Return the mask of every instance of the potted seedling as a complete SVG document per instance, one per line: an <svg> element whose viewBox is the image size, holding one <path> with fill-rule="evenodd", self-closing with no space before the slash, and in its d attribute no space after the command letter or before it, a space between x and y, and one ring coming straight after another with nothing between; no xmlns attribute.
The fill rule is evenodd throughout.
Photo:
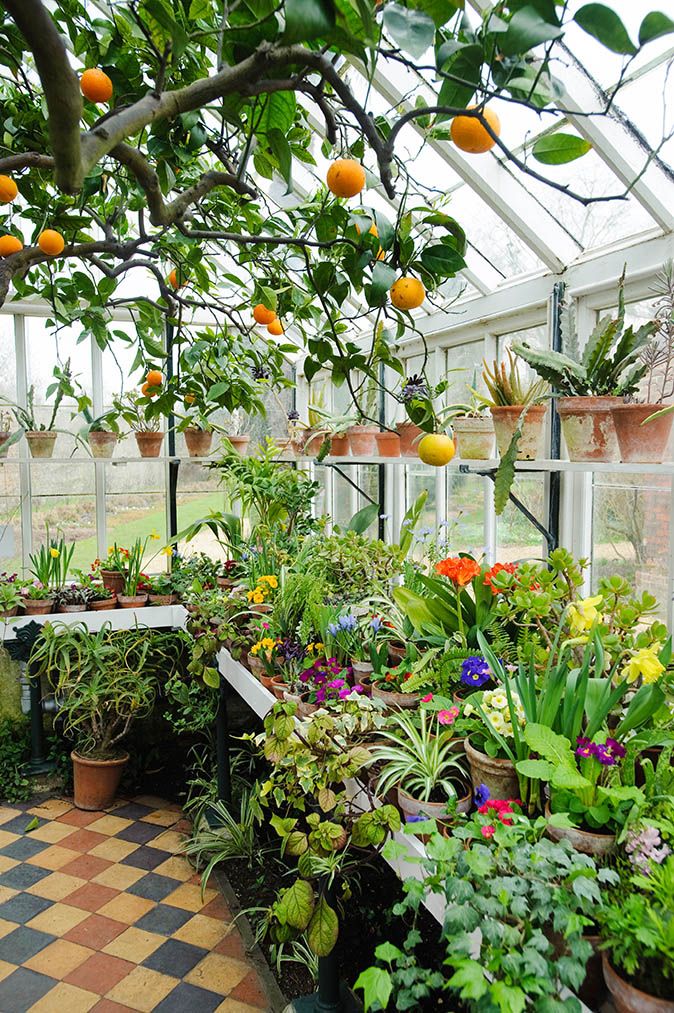
<svg viewBox="0 0 674 1013"><path fill-rule="evenodd" d="M161 427L161 417L153 407L153 398L151 393L143 394L130 393L113 399L113 405L116 412L130 427L134 434L140 456L146 458L154 458L159 457L164 437Z"/></svg>
<svg viewBox="0 0 674 1013"><path fill-rule="evenodd" d="M147 591L150 605L155 606L164 606L173 604L177 599L174 589L173 579L170 573L163 572L155 575L149 576L142 574L142 589Z"/></svg>
<svg viewBox="0 0 674 1013"><path fill-rule="evenodd" d="M230 413L230 420L224 436L225 444L228 442L236 453L243 457L247 457L250 440L250 434L245 431L245 421L243 412L238 407Z"/></svg>
<svg viewBox="0 0 674 1013"><path fill-rule="evenodd" d="M51 612L55 602L60 605L59 595L67 580L75 548L75 544L67 545L62 535L57 538L51 537L47 525L46 532L46 541L36 553L30 553L31 573L36 582L26 588L27 602L31 600L40 603L29 608L33 615ZM46 596L40 590L48 592Z"/></svg>
<svg viewBox="0 0 674 1013"><path fill-rule="evenodd" d="M45 615L53 612L55 596L52 589L38 581L29 581L22 586L21 591L24 611L26 615Z"/></svg>
<svg viewBox="0 0 674 1013"><path fill-rule="evenodd" d="M31 456L35 458L51 458L59 432L68 432L57 429L55 424L58 412L65 397L72 397L78 400L68 360L63 368L57 367L53 370L56 382L49 385L46 391L46 398L54 397L51 414L46 423L39 422L36 415L34 384L28 389L25 407L5 401L10 407L20 428L25 434Z"/></svg>
<svg viewBox="0 0 674 1013"><path fill-rule="evenodd" d="M95 458L108 459L112 457L116 446L121 436L118 420L119 416L116 410L112 409L91 420L86 428L86 437L92 453Z"/></svg>
<svg viewBox="0 0 674 1013"><path fill-rule="evenodd" d="M16 616L22 603L22 598L20 592L21 584L18 580L17 574L2 573L0 576L0 618L5 619Z"/></svg>
<svg viewBox="0 0 674 1013"><path fill-rule="evenodd" d="M618 287L618 315L601 317L580 354L572 306L565 309L562 319L564 353L531 348L525 343L514 344L513 350L535 370L543 381L550 383L557 397L556 403L570 460L608 462L621 460L612 409L621 405L624 397L635 395L640 382L649 370L643 357L658 325L652 320L635 330L631 325L625 328L624 272ZM652 413L652 409L643 413L642 420Z"/></svg>
<svg viewBox="0 0 674 1013"><path fill-rule="evenodd" d="M148 600L148 593L140 590L142 563L150 537L143 539L137 537L128 552L122 592L117 594L119 605L123 608L139 608L145 606Z"/></svg>
<svg viewBox="0 0 674 1013"><path fill-rule="evenodd" d="M319 452L324 441L324 433L319 431L323 419L327 416L325 387L321 386L318 390L311 389L307 413L308 427L298 432L298 442L299 452L304 456L316 456Z"/></svg>
<svg viewBox="0 0 674 1013"><path fill-rule="evenodd" d="M378 416L377 403L378 386L373 377L368 377L366 384L363 411L358 411L356 422L347 429L350 451L353 456L370 457L375 455L377 451L377 444L376 437L380 430L379 425L371 421Z"/></svg>
<svg viewBox="0 0 674 1013"><path fill-rule="evenodd" d="M81 569L76 569L75 574L77 578L77 586L86 593L88 609L94 611L109 610L117 607L117 595L104 585L100 578L100 571L91 574L85 573Z"/></svg>
<svg viewBox="0 0 674 1013"><path fill-rule="evenodd" d="M528 382L521 377L516 357L509 348L506 353L506 360L498 364L495 360L490 368L484 361L482 377L489 394L485 395L474 392L479 402L490 410L493 421L498 452L501 457L505 456L515 436L519 432L517 460L533 460L544 456L545 419L546 409L544 402L548 392L547 384L543 380Z"/></svg>
<svg viewBox="0 0 674 1013"><path fill-rule="evenodd" d="M213 438L213 429L197 404L193 394L191 401L186 400L190 397L189 393L185 398L185 405L187 412L177 425L177 430L183 433L189 457L206 457L210 454Z"/></svg>
<svg viewBox="0 0 674 1013"><path fill-rule="evenodd" d="M494 426L493 419L487 413L487 405L473 392L470 399L467 403L455 404L450 407L452 426L459 457L464 460L489 460L493 456L494 448ZM476 386L476 377L473 376L472 391Z"/></svg>
<svg viewBox="0 0 674 1013"><path fill-rule="evenodd" d="M312 447L317 448L316 455L319 460L328 455L338 457L349 456L351 452L351 444L349 433L354 424L355 419L353 414L341 415L333 415L318 409L314 409L315 418L319 420L312 425L310 443Z"/></svg>

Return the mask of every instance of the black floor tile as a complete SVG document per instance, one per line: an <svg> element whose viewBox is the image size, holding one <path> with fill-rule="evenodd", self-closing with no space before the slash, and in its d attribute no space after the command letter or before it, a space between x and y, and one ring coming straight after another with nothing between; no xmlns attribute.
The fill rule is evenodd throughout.
<svg viewBox="0 0 674 1013"><path fill-rule="evenodd" d="M21 835L26 833L26 829L35 818L28 813L19 813L18 815L0 826L1 830L10 832Z"/></svg>
<svg viewBox="0 0 674 1013"><path fill-rule="evenodd" d="M139 822L130 825L114 836L118 838L133 843L142 845L165 832L166 828L147 823Z"/></svg>
<svg viewBox="0 0 674 1013"><path fill-rule="evenodd" d="M150 807L135 803L128 803L111 811L113 815L129 819L137 820L153 811Z"/></svg>
<svg viewBox="0 0 674 1013"><path fill-rule="evenodd" d="M24 836L8 845L0 850L0 854L23 861L33 857L52 845L48 843L39 841L28 836Z"/></svg>
<svg viewBox="0 0 674 1013"><path fill-rule="evenodd" d="M127 892L143 898L159 902L163 900L181 885L180 881L162 875L158 875L154 873L148 873L137 882L131 886L127 888Z"/></svg>
<svg viewBox="0 0 674 1013"><path fill-rule="evenodd" d="M181 978L188 974L193 967L208 954L208 950L174 939L169 939L144 961L144 965L156 971L172 976Z"/></svg>
<svg viewBox="0 0 674 1013"><path fill-rule="evenodd" d="M120 864L130 865L136 868L143 869L147 871L151 871L164 862L169 857L166 852L156 849L144 846L140 846L132 853L123 859Z"/></svg>
<svg viewBox="0 0 674 1013"><path fill-rule="evenodd" d="M27 922L52 905L52 901L26 893L20 893L0 905L0 919L22 923Z"/></svg>
<svg viewBox="0 0 674 1013"><path fill-rule="evenodd" d="M20 864L0 875L0 885L18 890L25 890L34 885L47 876L52 874L52 870L40 868L36 866L25 864Z"/></svg>
<svg viewBox="0 0 674 1013"><path fill-rule="evenodd" d="M58 984L56 980L26 968L20 967L0 983L0 1010L10 1013L25 1013L47 993Z"/></svg>
<svg viewBox="0 0 674 1013"><path fill-rule="evenodd" d="M21 925L0 940L0 959L13 964L20 964L24 963L55 940L55 936ZM0 1010L5 1011L5 1007L0 1002ZM12 1013L10 1007L7 1013Z"/></svg>
<svg viewBox="0 0 674 1013"><path fill-rule="evenodd" d="M193 917L193 912L185 911L181 909L159 903L155 908L151 909L136 922L134 927L138 929L165 935L171 935L184 925L187 921Z"/></svg>
<svg viewBox="0 0 674 1013"><path fill-rule="evenodd" d="M224 1001L223 996L189 984L182 982L154 1009L154 1013L184 1013L188 1010L192 1013L212 1013Z"/></svg>

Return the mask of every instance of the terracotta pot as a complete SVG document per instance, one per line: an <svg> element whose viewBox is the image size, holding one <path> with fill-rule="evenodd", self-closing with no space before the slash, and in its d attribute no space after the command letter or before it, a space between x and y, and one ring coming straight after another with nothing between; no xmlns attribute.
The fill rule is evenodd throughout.
<svg viewBox="0 0 674 1013"><path fill-rule="evenodd" d="M281 676L273 676L271 679L271 684L269 688L277 700L284 700L287 685Z"/></svg>
<svg viewBox="0 0 674 1013"><path fill-rule="evenodd" d="M128 595L119 594L117 599L121 608L140 608L146 606L148 599L148 595L143 593L144 594Z"/></svg>
<svg viewBox="0 0 674 1013"><path fill-rule="evenodd" d="M100 570L103 586L115 594L118 594L122 592L124 585L125 578L123 574L116 570L102 569Z"/></svg>
<svg viewBox="0 0 674 1013"><path fill-rule="evenodd" d="M288 702L294 703L297 705L296 716L300 718L310 717L309 716L319 709L319 705L315 703L310 703L302 697L297 694L293 694L286 691L284 693L284 699Z"/></svg>
<svg viewBox="0 0 674 1013"><path fill-rule="evenodd" d="M28 443L30 453L33 458L52 458L55 445L58 435L56 432L48 431L25 431L25 436Z"/></svg>
<svg viewBox="0 0 674 1013"><path fill-rule="evenodd" d="M74 774L74 802L76 807L88 811L97 811L106 809L113 803L123 772L129 758L128 752L116 759L108 760L98 760L82 757L74 750L71 754Z"/></svg>
<svg viewBox="0 0 674 1013"><path fill-rule="evenodd" d="M545 455L545 425L546 405L534 405L528 409L522 428L522 433L519 443L518 460L528 460L543 459ZM500 456L504 456L509 446L523 410L523 406L500 406L490 408L493 421L498 452Z"/></svg>
<svg viewBox="0 0 674 1013"><path fill-rule="evenodd" d="M249 651L246 658L247 666L255 678L256 677L259 681L266 671L265 667L261 659L254 655Z"/></svg>
<svg viewBox="0 0 674 1013"><path fill-rule="evenodd" d="M452 423L453 432L458 451L458 458L465 460L488 460L492 458L494 453L494 424L491 418L484 416L480 417L455 417Z"/></svg>
<svg viewBox="0 0 674 1013"><path fill-rule="evenodd" d="M381 689L376 685L372 685L372 698L381 700L385 704L387 708L393 710L416 709L419 705L421 693L411 693L391 692Z"/></svg>
<svg viewBox="0 0 674 1013"><path fill-rule="evenodd" d="M354 660L350 662L354 677L359 676L369 676L373 671L373 666L371 662L365 661Z"/></svg>
<svg viewBox="0 0 674 1013"><path fill-rule="evenodd" d="M397 791L398 805L403 814L413 816L423 815L441 821L448 818L447 807L448 802L424 802L415 798L398 786ZM472 791L468 790L463 796L458 798L456 812L467 814L470 810L472 803Z"/></svg>
<svg viewBox="0 0 674 1013"><path fill-rule="evenodd" d="M622 978L610 963L608 956L605 952L602 956L602 962L604 977L618 1013L674 1013L674 999L662 999L654 997L637 989Z"/></svg>
<svg viewBox="0 0 674 1013"><path fill-rule="evenodd" d="M375 433L375 438L378 455L382 457L396 458L401 456L400 445L401 444L400 437L397 432L385 431Z"/></svg>
<svg viewBox="0 0 674 1013"><path fill-rule="evenodd" d="M9 448L5 449L5 445L11 437L13 433L7 432L0 432L0 458L5 457L7 453Z"/></svg>
<svg viewBox="0 0 674 1013"><path fill-rule="evenodd" d="M602 858L608 855L615 849L615 834L603 834L586 831L573 827L566 828L558 827L548 824L547 831L548 836L557 842L567 840L577 852ZM546 818L551 815L550 807L546 802L545 811Z"/></svg>
<svg viewBox="0 0 674 1013"><path fill-rule="evenodd" d="M168 606L174 604L176 597L173 593L161 594L149 593L148 597L150 606Z"/></svg>
<svg viewBox="0 0 674 1013"><path fill-rule="evenodd" d="M241 434L239 435L229 435L227 438L231 444L235 452L244 457L248 455L248 449L250 441L250 434Z"/></svg>
<svg viewBox="0 0 674 1013"><path fill-rule="evenodd" d="M19 606L15 606L12 608L4 611L0 611L0 618L12 618L18 614Z"/></svg>
<svg viewBox="0 0 674 1013"><path fill-rule="evenodd" d="M423 437L424 432L420 427L413 423L409 422L400 422L396 424L396 429L400 437L400 455L406 457L417 457L417 448L419 440Z"/></svg>
<svg viewBox="0 0 674 1013"><path fill-rule="evenodd" d="M259 680L263 687L272 692L273 688L274 681L276 677L274 676L270 676L264 671L259 675Z"/></svg>
<svg viewBox="0 0 674 1013"><path fill-rule="evenodd" d="M664 460L674 418L674 414L666 415L649 423L643 424L647 418L664 407L663 405L645 404L619 404L611 409L611 413L616 432L621 460L626 463L660 463Z"/></svg>
<svg viewBox="0 0 674 1013"><path fill-rule="evenodd" d="M330 455L337 457L349 456L351 451L349 437L345 434L331 436L331 442Z"/></svg>
<svg viewBox="0 0 674 1013"><path fill-rule="evenodd" d="M620 453L611 409L623 403L621 398L605 396L598 397L580 396L557 398L557 407L560 417L562 429L570 461L616 462L620 460Z"/></svg>
<svg viewBox="0 0 674 1013"><path fill-rule="evenodd" d="M29 599L25 598L23 607L26 615L42 615L49 614L53 611L54 605L54 598L42 599Z"/></svg>
<svg viewBox="0 0 674 1013"><path fill-rule="evenodd" d="M366 425L355 425L348 428L347 434L352 455L358 457L371 457L375 455L377 448L376 437L379 432L378 426L368 424Z"/></svg>
<svg viewBox="0 0 674 1013"><path fill-rule="evenodd" d="M159 457L164 437L164 432L144 431L134 433L138 449L141 457L146 458L155 458Z"/></svg>
<svg viewBox="0 0 674 1013"><path fill-rule="evenodd" d="M312 428L308 428L300 437L301 456L315 457L319 452L325 438L324 431L317 432Z"/></svg>
<svg viewBox="0 0 674 1013"><path fill-rule="evenodd" d="M89 602L89 608L94 611L99 611L115 609L117 606L117 598L116 594L106 599L97 600Z"/></svg>
<svg viewBox="0 0 674 1013"><path fill-rule="evenodd" d="M112 457L119 438L118 433L103 431L90 431L88 435L88 442L94 457L108 459Z"/></svg>
<svg viewBox="0 0 674 1013"><path fill-rule="evenodd" d="M58 605L57 612L61 614L65 614L85 612L88 608L87 604L71 604L67 605Z"/></svg>
<svg viewBox="0 0 674 1013"><path fill-rule="evenodd" d="M212 430L202 429L195 427L190 427L184 430L185 443L190 457L205 457L209 455L211 448L213 438L213 434Z"/></svg>
<svg viewBox="0 0 674 1013"><path fill-rule="evenodd" d="M295 457L295 447L292 439L289 438L285 439L278 439L274 441L276 449L276 455L278 458L291 459Z"/></svg>
<svg viewBox="0 0 674 1013"><path fill-rule="evenodd" d="M406 646L404 643L397 641L391 641L388 646L388 657L391 665L395 665L405 658L406 651Z"/></svg>
<svg viewBox="0 0 674 1013"><path fill-rule="evenodd" d="M513 763L508 759L493 758L472 746L467 739L464 746L470 769L472 783L475 790L482 783L488 788L490 799L505 800L518 798L520 793L518 777Z"/></svg>

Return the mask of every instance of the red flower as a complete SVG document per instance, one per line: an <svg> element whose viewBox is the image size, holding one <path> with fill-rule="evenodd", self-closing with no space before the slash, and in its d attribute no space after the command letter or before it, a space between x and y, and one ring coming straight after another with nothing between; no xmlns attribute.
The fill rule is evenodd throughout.
<svg viewBox="0 0 674 1013"><path fill-rule="evenodd" d="M462 587L470 583L481 571L479 564L474 560L469 557L451 557L437 563L434 568L438 574L445 576L459 587Z"/></svg>
<svg viewBox="0 0 674 1013"><path fill-rule="evenodd" d="M427 695L421 698L421 702L426 703L427 703L431 702L433 698L433 694L432 693L428 693Z"/></svg>
<svg viewBox="0 0 674 1013"><path fill-rule="evenodd" d="M496 814L501 823L508 826L513 825L513 820L509 817L513 813L512 804L519 804L518 800L505 800L493 799L486 802L477 809L478 813L485 815Z"/></svg>
<svg viewBox="0 0 674 1013"><path fill-rule="evenodd" d="M503 572L509 574L514 574L517 570L517 565L512 563L501 563L497 562L484 574L484 584L490 587L494 595L501 593L502 589L494 586L493 579L498 573Z"/></svg>
<svg viewBox="0 0 674 1013"><path fill-rule="evenodd" d="M495 833L495 827L492 825L486 825L481 827L481 833L484 838L488 839L492 837Z"/></svg>

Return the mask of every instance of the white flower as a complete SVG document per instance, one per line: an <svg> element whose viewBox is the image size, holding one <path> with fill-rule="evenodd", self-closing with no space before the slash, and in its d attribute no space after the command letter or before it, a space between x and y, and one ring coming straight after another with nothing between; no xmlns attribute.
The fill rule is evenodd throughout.
<svg viewBox="0 0 674 1013"><path fill-rule="evenodd" d="M490 703L492 706L500 710L504 710L508 708L508 701L506 693L493 691Z"/></svg>
<svg viewBox="0 0 674 1013"><path fill-rule="evenodd" d="M492 711L487 716L489 722L495 731L502 734L506 727L506 723L502 714L496 711Z"/></svg>

